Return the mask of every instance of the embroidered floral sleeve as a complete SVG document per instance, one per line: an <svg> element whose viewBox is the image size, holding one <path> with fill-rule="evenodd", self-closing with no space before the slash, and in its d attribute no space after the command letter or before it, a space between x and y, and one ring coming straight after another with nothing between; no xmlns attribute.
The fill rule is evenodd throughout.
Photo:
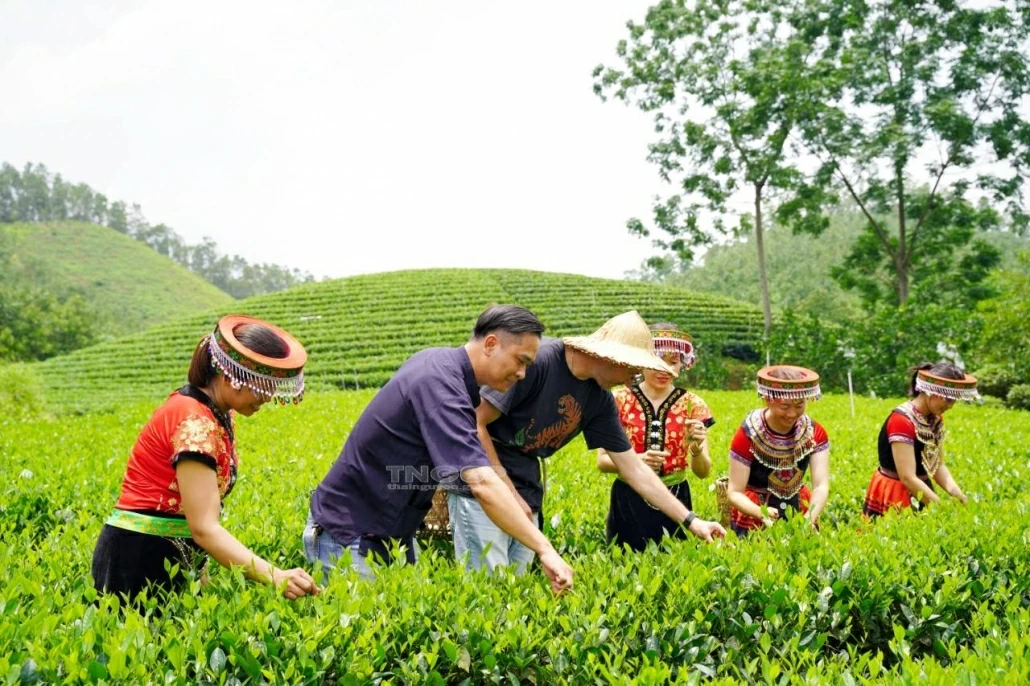
<svg viewBox="0 0 1030 686"><path fill-rule="evenodd" d="M617 408L620 422L633 449L638 450L638 443L643 441L641 421L639 414L635 397L629 388L624 387L614 392L614 398Z"/></svg>
<svg viewBox="0 0 1030 686"><path fill-rule="evenodd" d="M681 402L685 402L689 410L689 418L702 421L706 427L710 427L714 422L713 416L709 407L702 398L692 393L688 393Z"/></svg>
<svg viewBox="0 0 1030 686"><path fill-rule="evenodd" d="M196 415L190 415L180 423L173 432L170 439L173 450L173 457L181 453L199 453L214 458L219 454L220 430L216 422L209 418Z"/></svg>
<svg viewBox="0 0 1030 686"><path fill-rule="evenodd" d="M628 410L626 406L626 402L630 395L624 387L613 392L613 398L619 414L620 421L625 422L626 414Z"/></svg>

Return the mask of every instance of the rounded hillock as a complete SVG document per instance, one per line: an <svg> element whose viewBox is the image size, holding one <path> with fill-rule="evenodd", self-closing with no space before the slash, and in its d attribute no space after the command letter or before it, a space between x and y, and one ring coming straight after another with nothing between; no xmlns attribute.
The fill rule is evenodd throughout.
<svg viewBox="0 0 1030 686"><path fill-rule="evenodd" d="M609 317L634 308L647 320L673 320L699 340L709 338L739 349L756 349L762 330L761 312L754 306L706 294L646 283L521 270L433 269L364 275L304 285L283 292L246 299L226 308L183 318L38 364L50 402L68 409L146 397L158 398L183 382L193 348L201 336L210 331L217 317L232 310L264 318L292 332L310 352L306 374L310 389L374 387L382 385L408 356L425 347L458 345L467 340L477 315L491 303L515 303L533 310L547 326L548 336L589 334Z"/></svg>

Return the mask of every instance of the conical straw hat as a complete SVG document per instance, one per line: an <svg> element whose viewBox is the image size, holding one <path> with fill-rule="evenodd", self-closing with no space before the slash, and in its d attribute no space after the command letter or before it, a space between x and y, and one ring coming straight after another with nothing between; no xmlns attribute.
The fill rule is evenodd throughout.
<svg viewBox="0 0 1030 686"><path fill-rule="evenodd" d="M566 337L562 339L566 346L619 365L635 369L646 369L674 374L673 370L656 354L651 333L644 319L634 310L619 315L608 320L596 331L588 336Z"/></svg>

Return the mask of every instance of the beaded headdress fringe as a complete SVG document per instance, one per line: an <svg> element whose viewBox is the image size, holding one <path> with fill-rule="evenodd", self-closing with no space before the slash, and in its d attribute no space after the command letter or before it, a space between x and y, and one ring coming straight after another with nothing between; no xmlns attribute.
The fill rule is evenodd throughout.
<svg viewBox="0 0 1030 686"><path fill-rule="evenodd" d="M922 393L955 400L972 401L979 397L978 391L974 388L952 388L933 383L917 376L915 386L916 391Z"/></svg>
<svg viewBox="0 0 1030 686"><path fill-rule="evenodd" d="M695 356L693 351L693 347L689 342L682 340L663 338L655 338L653 342L656 354L660 355L668 353L679 353L684 364L690 366L695 360Z"/></svg>
<svg viewBox="0 0 1030 686"><path fill-rule="evenodd" d="M811 399L817 400L822 397L821 390L818 385L813 387L796 389L773 389L758 382L757 387L759 396L772 399L786 399L790 400Z"/></svg>
<svg viewBox="0 0 1030 686"><path fill-rule="evenodd" d="M304 390L304 381L302 372L293 377L287 378L277 378L248 369L233 359L216 344L213 336L209 335L207 341L213 365L218 369L232 382L236 385L245 386L256 392L283 403L296 402L302 397Z"/></svg>

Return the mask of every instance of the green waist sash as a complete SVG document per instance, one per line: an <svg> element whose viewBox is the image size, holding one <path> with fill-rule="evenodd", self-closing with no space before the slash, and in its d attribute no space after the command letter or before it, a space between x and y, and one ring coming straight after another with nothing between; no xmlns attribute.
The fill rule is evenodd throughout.
<svg viewBox="0 0 1030 686"><path fill-rule="evenodd" d="M152 516L136 512L115 509L106 521L106 524L122 529L140 533L173 538L193 538L187 521L183 518L169 518Z"/></svg>
<svg viewBox="0 0 1030 686"><path fill-rule="evenodd" d="M687 480L687 469L685 468L676 472L660 477L662 482L667 486L670 487L677 485Z"/></svg>
<svg viewBox="0 0 1030 686"><path fill-rule="evenodd" d="M660 477L661 481L668 487L673 487L687 480L687 469L681 469L679 471ZM617 476L617 478L622 478Z"/></svg>

